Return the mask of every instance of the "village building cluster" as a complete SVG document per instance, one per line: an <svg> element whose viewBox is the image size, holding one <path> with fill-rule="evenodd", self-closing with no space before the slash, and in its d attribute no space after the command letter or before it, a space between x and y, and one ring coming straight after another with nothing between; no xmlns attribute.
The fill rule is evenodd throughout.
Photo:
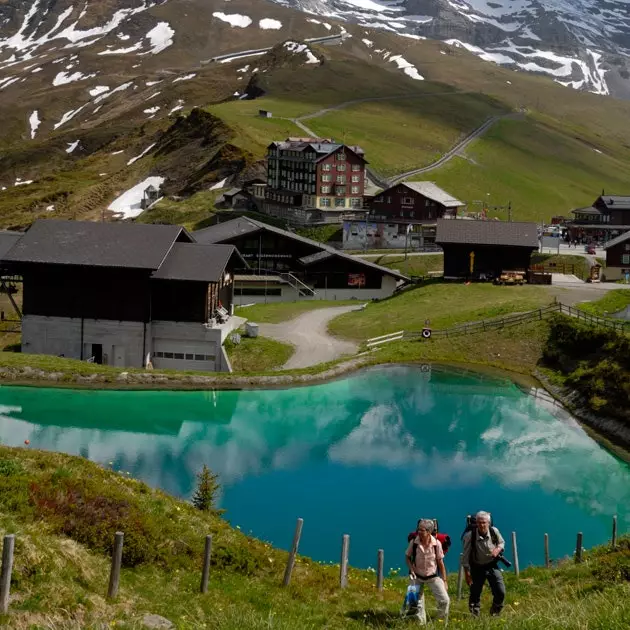
<svg viewBox="0 0 630 630"><path fill-rule="evenodd" d="M545 238L536 223L489 220L485 212L468 214L468 204L431 182L395 182L379 190L372 184L363 149L320 138L291 138L268 146L267 178L225 191L217 200L217 207L254 211L270 217L267 223L244 213L192 233L179 226L129 223L38 220L24 233L0 232L0 261L2 284L16 277L23 281L22 350L26 353L49 354L123 367L152 367L185 370L231 371L224 341L246 321L234 315L234 305L303 300L387 299L413 280L406 275L350 253L354 250L443 251L445 280L498 281L510 270L521 270L529 282L550 282L550 276L530 265L531 255ZM601 194L590 207L573 210L573 220L557 219L552 237L572 242L596 240L606 248L608 281L630 276L630 197ZM344 237L335 247L296 234L296 226L338 225ZM147 208L160 194L153 186L142 195ZM276 227L280 219L287 229Z"/></svg>

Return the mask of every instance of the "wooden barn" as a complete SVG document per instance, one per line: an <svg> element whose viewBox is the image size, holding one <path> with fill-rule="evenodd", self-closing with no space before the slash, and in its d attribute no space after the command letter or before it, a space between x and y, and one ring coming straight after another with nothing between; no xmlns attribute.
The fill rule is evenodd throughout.
<svg viewBox="0 0 630 630"><path fill-rule="evenodd" d="M244 321L229 318L233 297L234 269L245 264L233 246L198 245L189 233L179 226L39 220L2 257L1 266L23 278L22 352L55 355L117 366L144 367L149 359L155 367L196 370L223 371L229 366L222 347L226 335Z"/></svg>
<svg viewBox="0 0 630 630"><path fill-rule="evenodd" d="M535 223L455 219L439 219L437 223L437 236L436 241L444 251L444 279L467 279L474 280L492 279L500 275L502 271L513 270L528 271L531 255L538 247L538 238L537 227Z"/></svg>
<svg viewBox="0 0 630 630"><path fill-rule="evenodd" d="M311 299L364 299L383 298L391 296L399 284L409 280L405 276L393 270L344 253L324 244L262 222L245 217L221 223L193 233L195 240L202 243L221 243L234 245L249 264L249 269L239 272L236 277L235 300L237 304L267 301L291 301L304 298Z"/></svg>

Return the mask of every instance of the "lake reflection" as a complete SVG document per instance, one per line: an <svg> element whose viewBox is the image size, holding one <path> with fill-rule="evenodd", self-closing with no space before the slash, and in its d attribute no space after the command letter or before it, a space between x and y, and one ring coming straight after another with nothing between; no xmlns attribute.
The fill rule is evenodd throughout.
<svg viewBox="0 0 630 630"><path fill-rule="evenodd" d="M351 533L351 561L358 566L373 565L377 548L385 548L387 566L402 566L406 537L419 516L435 517L457 543L467 512L489 509L506 538L513 529L518 532L521 564L542 562L544 532L550 535L552 556L570 554L577 530L584 532L586 547L606 541L612 514L618 514L621 532L630 527L630 469L594 442L569 415L522 392L512 382L435 369L427 374L417 368L393 367L371 370L343 380L306 388L232 392L97 392L1 387L0 392L0 441L19 446L28 438L32 447L78 454L130 474L176 495L191 496L196 474L204 463L220 474L223 489L222 504L231 523L286 548L297 516L305 518L302 552L321 560L337 560L341 534ZM451 553L448 564L457 564L456 553Z"/></svg>

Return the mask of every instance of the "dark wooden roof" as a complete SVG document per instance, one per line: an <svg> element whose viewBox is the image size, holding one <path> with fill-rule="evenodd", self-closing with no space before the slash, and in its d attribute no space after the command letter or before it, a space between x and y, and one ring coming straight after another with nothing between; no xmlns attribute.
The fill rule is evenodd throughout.
<svg viewBox="0 0 630 630"><path fill-rule="evenodd" d="M10 231L0 231L0 259L2 259L6 253L10 250L23 235L23 233Z"/></svg>
<svg viewBox="0 0 630 630"><path fill-rule="evenodd" d="M538 248L538 238L537 225L532 222L509 222L488 220L438 219L437 228L436 243L443 244L494 245L499 246L516 246Z"/></svg>
<svg viewBox="0 0 630 630"><path fill-rule="evenodd" d="M377 270L383 274L391 276L408 282L409 278L393 270L345 253L325 244L247 217L241 217L194 232L193 236L198 242L207 243L213 243L224 242L245 234L253 234L263 230L291 239L316 248L321 251L315 253L327 252L328 257L333 256L352 261L357 264Z"/></svg>
<svg viewBox="0 0 630 630"><path fill-rule="evenodd" d="M611 240L604 245L604 249L606 250L619 244L630 240L630 230L624 233Z"/></svg>
<svg viewBox="0 0 630 630"><path fill-rule="evenodd" d="M193 240L182 226L160 225L149 225L125 223L105 223L53 220L38 220L31 227L2 258L5 262L18 263L37 263L102 267L117 267L153 270L158 269L174 244L178 239Z"/></svg>
<svg viewBox="0 0 630 630"><path fill-rule="evenodd" d="M238 258L239 266L247 268L247 264L242 258L234 246L230 245L211 245L184 243L175 243L171 250L158 270L153 273L152 277L156 279L188 281L211 283L219 282L230 259L234 256Z"/></svg>
<svg viewBox="0 0 630 630"><path fill-rule="evenodd" d="M597 200L602 202L608 210L618 209L625 210L630 210L630 196L620 195L603 195Z"/></svg>
<svg viewBox="0 0 630 630"><path fill-rule="evenodd" d="M259 232L262 228L246 217L241 217L213 225L194 232L193 236L196 242L205 244L220 243L247 234L251 234Z"/></svg>

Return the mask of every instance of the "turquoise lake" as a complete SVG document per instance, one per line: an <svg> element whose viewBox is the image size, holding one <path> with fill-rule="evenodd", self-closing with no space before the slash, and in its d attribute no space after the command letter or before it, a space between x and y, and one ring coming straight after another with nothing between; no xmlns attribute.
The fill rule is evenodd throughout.
<svg viewBox="0 0 630 630"><path fill-rule="evenodd" d="M630 530L630 467L602 448L563 410L525 392L510 381L451 370L396 366L369 370L344 379L315 386L289 389L205 392L126 392L0 387L0 443L46 449L80 455L188 499L194 491L195 475L205 463L220 475L223 487L221 503L231 524L285 549L290 545L297 516L305 519L300 551L318 560L338 562L342 534L351 534L350 563L359 567L374 566L378 547L385 550L386 568L403 566L406 537L419 517L436 517L455 543L447 558L450 569L455 568L466 514L482 509L490 511L505 538L517 531L521 566L543 563L543 534L549 533L552 558L572 554L577 531L583 531L586 548L605 542L610 536L612 515L618 514L621 533Z"/></svg>

